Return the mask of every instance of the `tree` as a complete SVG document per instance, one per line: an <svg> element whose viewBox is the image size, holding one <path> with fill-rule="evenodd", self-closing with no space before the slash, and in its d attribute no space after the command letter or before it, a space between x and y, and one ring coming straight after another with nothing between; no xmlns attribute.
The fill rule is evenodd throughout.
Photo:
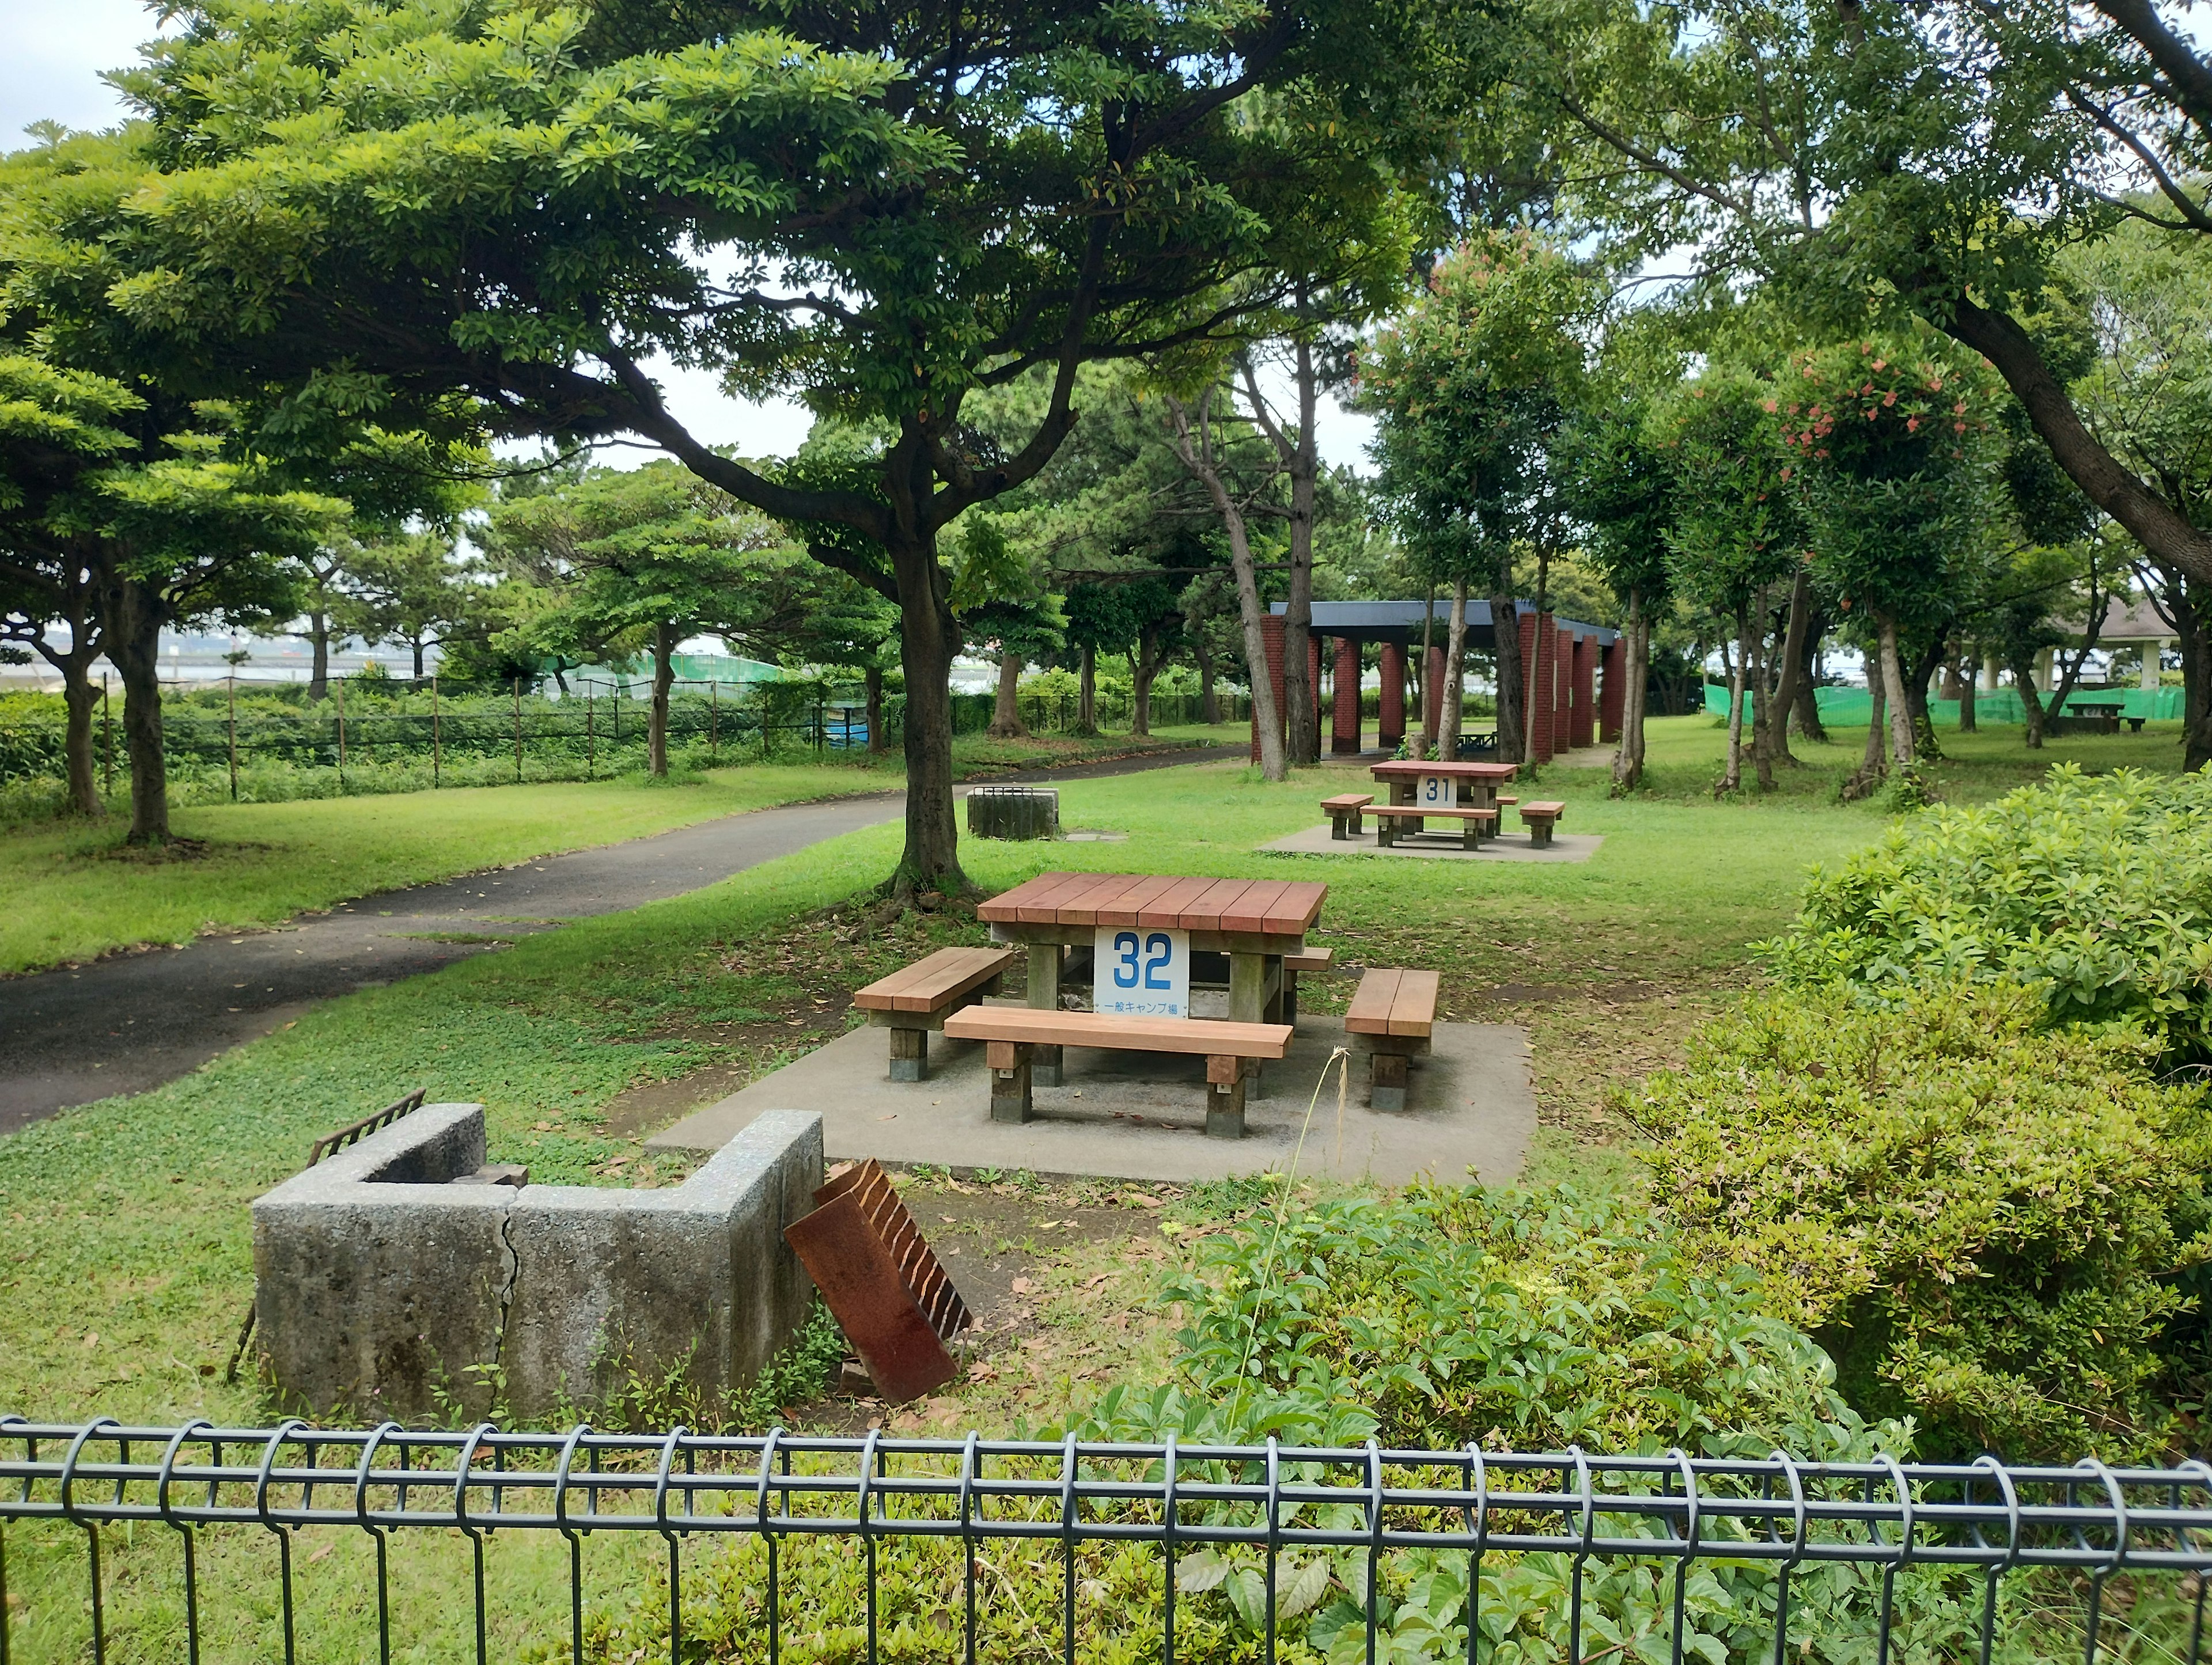
<svg viewBox="0 0 2212 1665"><path fill-rule="evenodd" d="M1033 564L1015 551L1000 517L975 510L962 524L963 552L953 581L953 608L967 635L982 641L999 654L1000 670L993 720L987 732L994 738L1014 738L1028 734L1019 714L1018 684L1024 664L1054 653L1065 643L1069 619L1060 609L1060 598L1045 592Z"/></svg>
<svg viewBox="0 0 2212 1665"><path fill-rule="evenodd" d="M648 769L656 778L668 774L667 728L676 646L691 635L742 629L757 558L782 541L772 520L672 461L656 461L630 471L592 467L545 490L507 496L494 507L485 542L494 557L522 562L553 577L556 604L532 620L526 631L532 646L589 657L612 649L650 653L653 672L648 735Z"/></svg>
<svg viewBox="0 0 2212 1665"><path fill-rule="evenodd" d="M1741 786L1745 693L1751 691L1754 764L1761 787L1773 786L1771 732L1778 726L1765 647L1777 593L1790 589L1808 554L1803 516L1790 483L1791 463L1775 422L1777 398L1773 385L1740 368L1717 364L1669 398L1655 415L1661 442L1671 450L1675 506L1666 531L1671 585L1680 593L1732 624L1737 650L1731 665L1727 760L1718 790L1733 793Z"/></svg>
<svg viewBox="0 0 2212 1665"><path fill-rule="evenodd" d="M1620 239L1621 254L1695 247L1708 284L1738 284L1753 272L1776 282L1802 320L1837 335L1919 319L1992 364L2057 463L2088 498L2163 562L2212 582L2212 541L2100 442L2083 421L2035 320L2060 253L2143 210L2124 197L2132 181L2164 193L2174 223L2212 229L2201 215L2201 117L2181 88L2203 77L2206 65L2143 0L2112 0L2100 17L2045 0L2021 8L1952 0L1928 9L1702 0L1683 8L1534 8L1514 79L1519 100L1547 102L1607 188L1577 197L1577 210Z"/></svg>
<svg viewBox="0 0 2212 1665"><path fill-rule="evenodd" d="M145 64L118 79L145 118L135 133L147 170L111 201L40 211L29 243L63 247L26 281L87 313L108 307L228 386L282 389L298 405L414 410L460 392L490 434L648 440L729 495L798 527L842 529L807 546L900 605L907 694L907 845L896 883L958 887L947 668L958 644L939 535L962 513L1035 477L1076 422L1075 379L1083 362L1234 332L1239 316L1276 303L1286 261L1371 218L1389 183L1370 158L1362 100L1404 52L1401 14L1361 0L1282 0L1223 17L1160 3L1040 8L1000 0L951 28L933 8L732 7L701 14L629 0L551 14L526 0L456 9L426 0L342 0L317 9L201 0ZM720 371L733 393L799 392L820 414L883 426L871 469L835 483L754 466L704 447L668 409L645 365L654 352ZM1017 449L979 447L963 417L970 394L1042 368L1053 390L1041 421ZM272 104L264 66L287 65Z"/></svg>
<svg viewBox="0 0 2212 1665"><path fill-rule="evenodd" d="M1612 772L1615 793L1633 791L1640 784L1644 760L1644 719L1654 617L1663 616L1671 596L1668 536L1675 512L1675 459L1654 433L1652 404L1643 391L1616 381L1581 410L1564 436L1567 507L1583 529L1583 548L1625 610L1622 726Z"/></svg>
<svg viewBox="0 0 2212 1665"><path fill-rule="evenodd" d="M1863 340L1794 355L1767 405L1780 418L1791 478L1805 501L1820 581L1846 611L1870 619L1890 724L1893 763L1909 768L1922 750L1927 683L1958 617L1983 592L2003 513L1999 476L2001 446L1992 422L2000 392L1974 364L1926 350L1934 343L1923 340L1884 343ZM1900 645L1915 629L1933 639L1909 678Z"/></svg>
<svg viewBox="0 0 2212 1665"><path fill-rule="evenodd" d="M97 602L108 551L75 524L75 494L88 472L129 452L131 441L121 425L136 415L139 404L119 385L107 379L56 368L31 355L0 357L0 640L21 643L46 659L63 678L66 802L70 811L93 817L105 813L94 769L90 732L99 692L91 683L91 668L106 648ZM67 624L70 640L65 648L54 640L50 626L58 621Z"/></svg>
<svg viewBox="0 0 2212 1665"><path fill-rule="evenodd" d="M1486 582L1495 628L1500 761L1520 763L1528 756L1514 570L1516 552L1533 546L1543 559L1555 545L1561 520L1551 448L1577 397L1587 356L1583 336L1596 306L1591 273L1551 242L1524 231L1481 234L1433 270L1425 293L1360 356L1359 404L1377 416L1378 490L1423 576L1452 586L1449 658L1443 698L1445 744L1454 743L1464 655L1464 608L1471 583Z"/></svg>
<svg viewBox="0 0 2212 1665"><path fill-rule="evenodd" d="M373 642L398 642L408 649L414 678L425 678L427 648L456 635L489 628L483 612L483 587L471 562L461 556L453 536L442 529L422 529L375 539L352 550L346 568L346 585L334 598L333 618L343 633Z"/></svg>

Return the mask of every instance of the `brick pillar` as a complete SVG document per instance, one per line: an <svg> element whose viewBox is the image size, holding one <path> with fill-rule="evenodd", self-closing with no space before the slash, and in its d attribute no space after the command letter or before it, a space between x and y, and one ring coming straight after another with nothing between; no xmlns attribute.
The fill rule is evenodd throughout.
<svg viewBox="0 0 2212 1665"><path fill-rule="evenodd" d="M1309 633L1309 689L1313 691L1312 706L1312 733L1314 754L1320 756L1322 731L1319 692L1322 687L1322 665L1320 635Z"/></svg>
<svg viewBox="0 0 2212 1665"><path fill-rule="evenodd" d="M1527 679L1531 714L1530 762L1548 763L1555 754L1555 721L1559 695L1559 634L1553 614L1522 615L1522 640L1529 656Z"/></svg>
<svg viewBox="0 0 2212 1665"><path fill-rule="evenodd" d="M1407 653L1403 645L1392 640L1381 644L1379 657L1380 690L1378 743L1384 750L1395 750L1405 738L1406 722Z"/></svg>
<svg viewBox="0 0 2212 1665"><path fill-rule="evenodd" d="M1619 740L1623 727L1627 675L1625 635L1618 635L1604 647L1600 656L1600 690L1597 702L1600 740L1609 744Z"/></svg>
<svg viewBox="0 0 2212 1665"><path fill-rule="evenodd" d="M1576 639L1572 645L1573 705L1571 723L1571 738L1575 747L1587 747L1595 743L1596 701L1595 696L1595 677L1598 643L1594 633Z"/></svg>
<svg viewBox="0 0 2212 1665"><path fill-rule="evenodd" d="M1360 658L1358 641L1353 637L1339 635L1336 641L1332 686L1334 691L1330 750L1335 754L1355 754L1361 750Z"/></svg>
<svg viewBox="0 0 2212 1665"><path fill-rule="evenodd" d="M1555 624L1553 637L1553 694L1552 702L1553 721L1552 748L1555 756L1568 750L1571 743L1571 704L1573 684L1573 639L1571 632Z"/></svg>
<svg viewBox="0 0 2212 1665"><path fill-rule="evenodd" d="M1522 722L1525 726L1535 713L1535 685L1537 682L1535 659L1535 614L1513 610L1513 629L1522 643ZM1524 734L1533 734L1533 730L1524 727Z"/></svg>
<svg viewBox="0 0 2212 1665"><path fill-rule="evenodd" d="M1279 728L1284 720L1285 685L1284 659L1286 639L1283 617L1271 614L1261 620L1267 665L1267 672L1273 696ZM1255 764L1261 761L1255 704L1251 718L1249 761Z"/></svg>

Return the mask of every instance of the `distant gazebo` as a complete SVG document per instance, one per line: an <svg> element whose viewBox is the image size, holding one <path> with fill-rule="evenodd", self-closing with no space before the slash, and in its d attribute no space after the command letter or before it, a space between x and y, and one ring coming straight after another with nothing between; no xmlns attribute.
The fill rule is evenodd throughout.
<svg viewBox="0 0 2212 1665"><path fill-rule="evenodd" d="M1378 643L1381 684L1378 744L1394 752L1407 735L1407 714L1441 697L1450 602L1438 604L1425 678L1418 689L1410 688L1410 660L1423 629L1428 605L1419 600L1315 602L1310 640L1310 678L1316 693L1316 748L1319 747L1319 708L1324 658L1330 661L1332 688L1350 695L1334 699L1329 750L1354 755L1364 749L1358 692L1362 648L1368 642ZM1559 751L1618 738L1626 682L1623 639L1618 630L1558 617L1522 599L1516 604L1526 705L1534 714L1533 761L1547 762ZM1285 603L1276 603L1262 626L1278 713L1284 711ZM1464 607L1468 649L1495 653L1496 633L1489 602L1470 599ZM1259 758L1257 720L1252 730L1251 757ZM1322 638L1334 639L1334 653L1323 655Z"/></svg>

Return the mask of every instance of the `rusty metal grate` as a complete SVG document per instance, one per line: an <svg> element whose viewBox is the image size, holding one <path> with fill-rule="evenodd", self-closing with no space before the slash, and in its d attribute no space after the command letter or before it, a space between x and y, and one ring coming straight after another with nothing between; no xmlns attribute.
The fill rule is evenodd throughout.
<svg viewBox="0 0 2212 1665"><path fill-rule="evenodd" d="M378 1131L422 1106L427 1090L419 1088L407 1097L314 1141L306 1166L313 1167L325 1157L350 1146L371 1133Z"/></svg>
<svg viewBox="0 0 2212 1665"><path fill-rule="evenodd" d="M814 1194L817 1208L784 1232L884 1398L897 1402L919 1398L952 1380L958 1367L945 1345L973 1321L964 1303L879 1164L869 1159L840 1167Z"/></svg>

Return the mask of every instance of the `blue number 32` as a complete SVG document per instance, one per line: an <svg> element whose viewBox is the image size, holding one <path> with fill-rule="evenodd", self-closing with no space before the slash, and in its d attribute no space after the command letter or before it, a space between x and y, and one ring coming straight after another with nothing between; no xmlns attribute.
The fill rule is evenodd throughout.
<svg viewBox="0 0 2212 1665"><path fill-rule="evenodd" d="M1124 931L1117 933L1112 941L1118 958L1111 971L1115 987L1133 989L1139 987L1139 974L1145 988L1165 991L1171 990L1174 985L1166 975L1171 963L1173 946L1171 939L1165 933L1153 933L1144 939L1141 946L1136 932Z"/></svg>

